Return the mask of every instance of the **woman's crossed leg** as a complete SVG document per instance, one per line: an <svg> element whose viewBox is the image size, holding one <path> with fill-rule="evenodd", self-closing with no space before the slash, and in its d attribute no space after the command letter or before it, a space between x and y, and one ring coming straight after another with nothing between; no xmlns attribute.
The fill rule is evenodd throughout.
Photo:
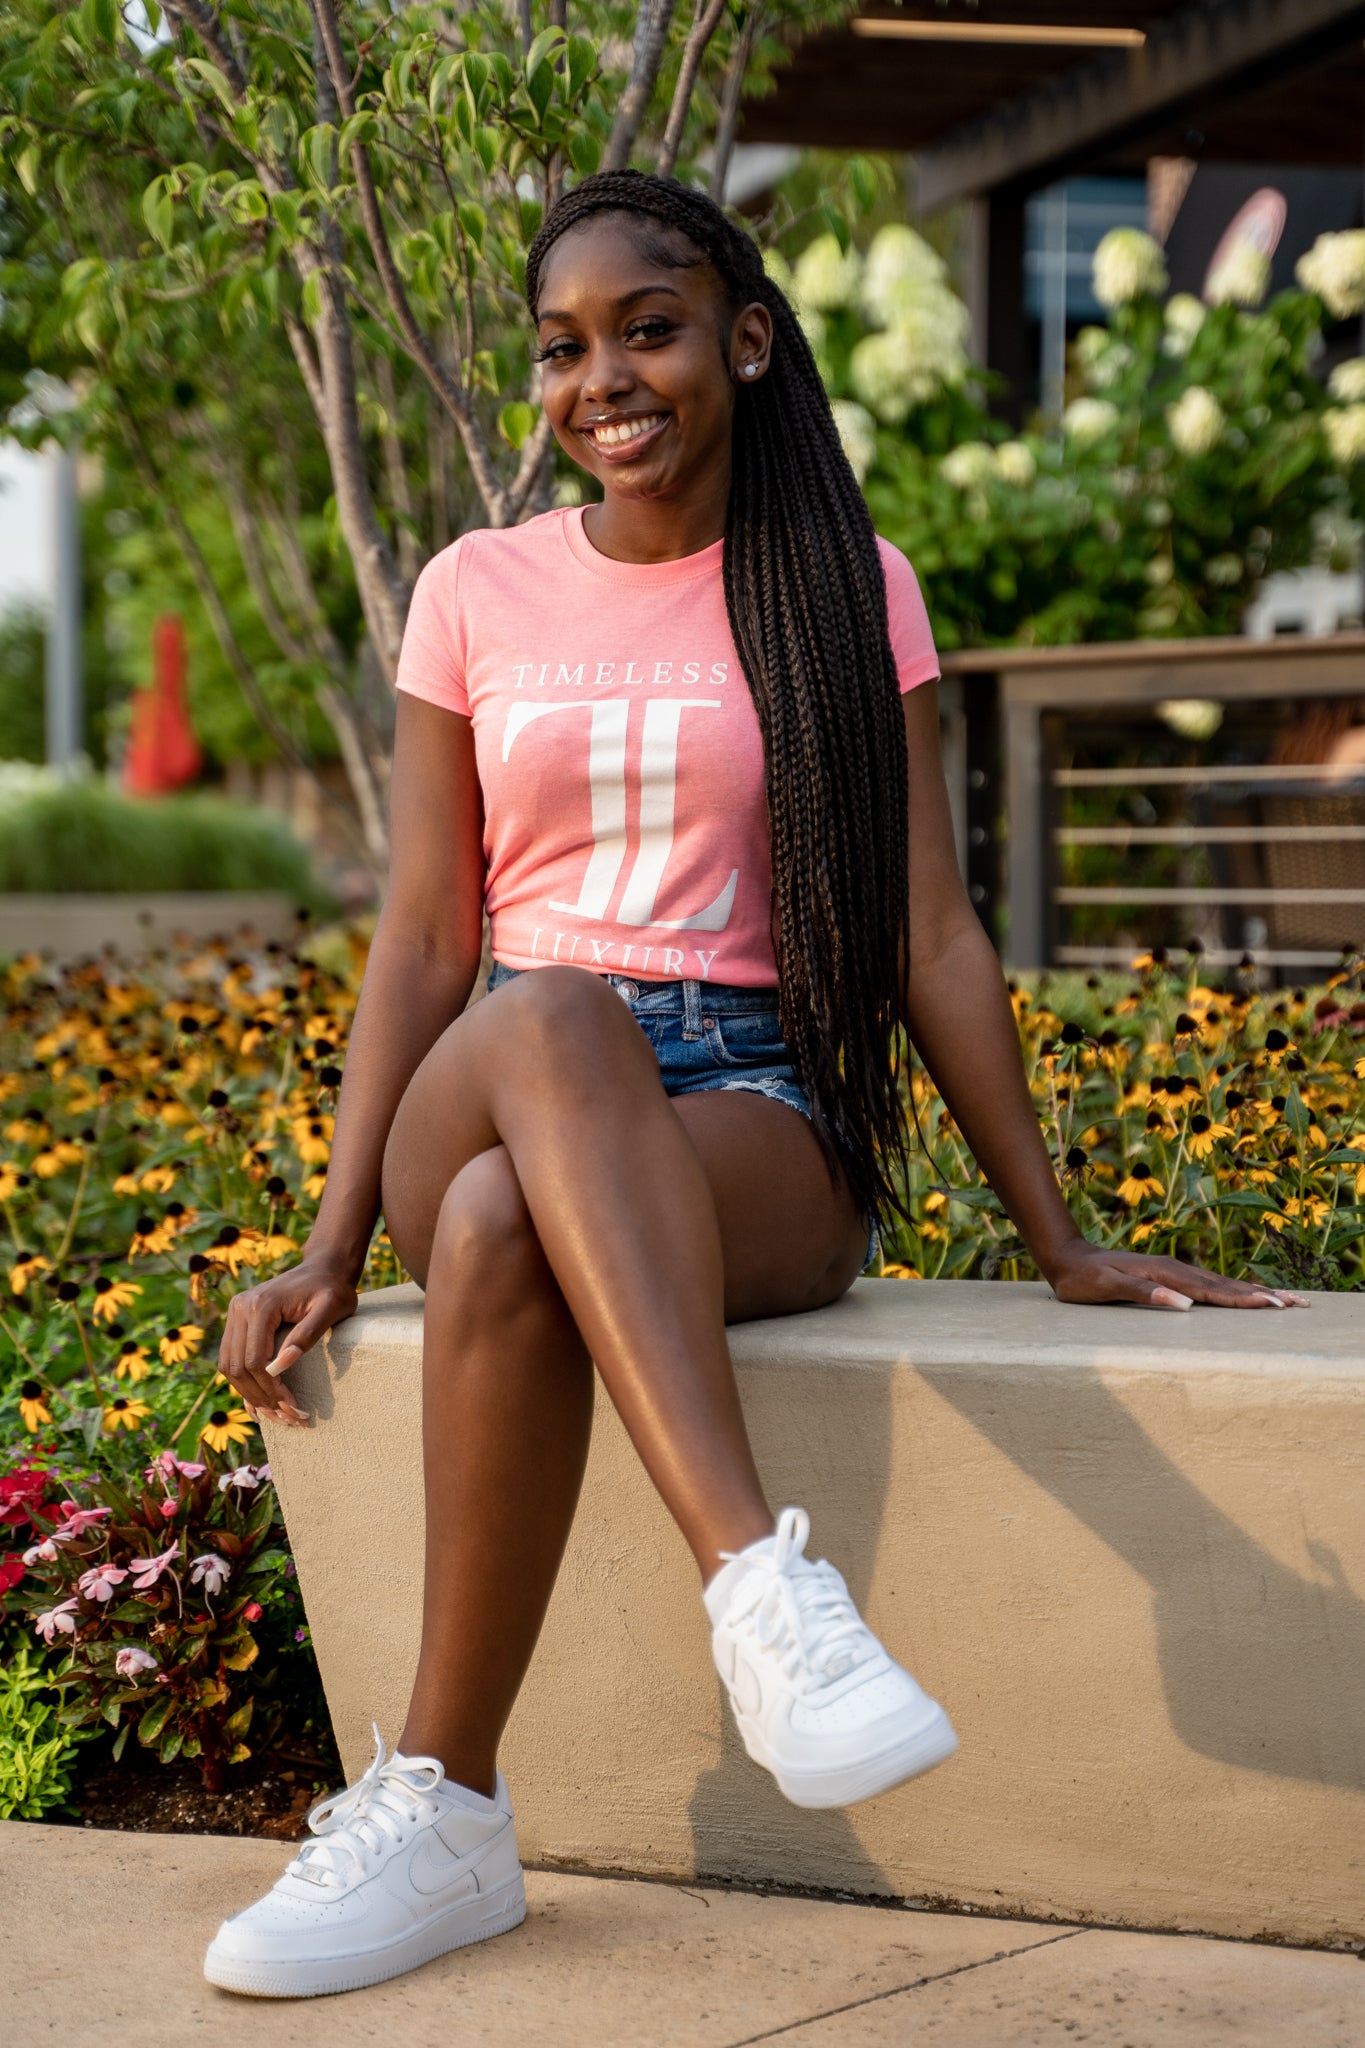
<svg viewBox="0 0 1365 2048"><path fill-rule="evenodd" d="M834 1181L807 1120L755 1091L725 1090L668 1098L645 1033L608 983L582 969L545 967L508 982L450 1026L417 1071L395 1117L383 1168L385 1224L403 1262L425 1286L424 1413L426 1564L421 1660L400 1751L441 1757L449 1778L491 1793L498 1742L535 1644L578 1498L592 1417L592 1362L706 1579L729 1553L772 1533L773 1520L752 1459L725 1339L725 1322L819 1307L847 1289L863 1260L867 1232L847 1188Z"/></svg>

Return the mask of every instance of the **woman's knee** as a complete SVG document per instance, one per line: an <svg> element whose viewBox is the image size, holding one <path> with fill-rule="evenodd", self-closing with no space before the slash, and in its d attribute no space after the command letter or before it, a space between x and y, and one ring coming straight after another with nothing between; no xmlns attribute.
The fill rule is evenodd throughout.
<svg viewBox="0 0 1365 2048"><path fill-rule="evenodd" d="M565 1072L566 1054L587 1056L572 1071L586 1074L606 1052L656 1065L648 1039L625 1004L602 976L579 967L553 965L525 972L498 988L481 1021L496 1035L500 1046L525 1079Z"/></svg>
<svg viewBox="0 0 1365 2048"><path fill-rule="evenodd" d="M433 1234L426 1286L438 1282L466 1291L498 1313L554 1284L511 1157L501 1144L474 1156L453 1178L440 1205Z"/></svg>

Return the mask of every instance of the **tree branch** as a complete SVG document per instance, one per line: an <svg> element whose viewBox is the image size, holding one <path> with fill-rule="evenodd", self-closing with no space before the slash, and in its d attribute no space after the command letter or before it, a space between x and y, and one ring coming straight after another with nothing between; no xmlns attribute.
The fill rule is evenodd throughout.
<svg viewBox="0 0 1365 2048"><path fill-rule="evenodd" d="M723 16L728 0L697 0L697 11L686 41L673 97L656 165L657 175L671 177L677 159L693 94L705 51Z"/></svg>
<svg viewBox="0 0 1365 2048"><path fill-rule="evenodd" d="M367 147L357 141L351 149L351 162L361 214L380 281L401 330L404 346L454 419L463 439L469 465L494 525L506 523L505 495L496 477L484 437L471 412L463 389L451 378L417 322L396 266L383 221ZM342 115L347 118L355 111L332 0L310 0L320 32Z"/></svg>
<svg viewBox="0 0 1365 2048"><path fill-rule="evenodd" d="M621 98L601 168L605 171L621 170L627 166L640 128L647 113L675 12L676 0L640 0L631 72Z"/></svg>
<svg viewBox="0 0 1365 2048"><path fill-rule="evenodd" d="M761 9L754 6L745 16L730 57L722 88L711 175L711 195L719 205L724 203L726 185L736 137L744 85L754 42L760 25Z"/></svg>

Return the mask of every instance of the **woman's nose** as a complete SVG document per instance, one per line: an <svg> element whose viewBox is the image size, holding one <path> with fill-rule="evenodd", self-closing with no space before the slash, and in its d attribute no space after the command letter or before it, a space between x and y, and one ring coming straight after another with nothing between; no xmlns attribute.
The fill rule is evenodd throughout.
<svg viewBox="0 0 1365 2048"><path fill-rule="evenodd" d="M584 398L595 403L606 403L618 398L634 384L634 377L629 358L623 350L604 346L593 350L584 365L581 389Z"/></svg>

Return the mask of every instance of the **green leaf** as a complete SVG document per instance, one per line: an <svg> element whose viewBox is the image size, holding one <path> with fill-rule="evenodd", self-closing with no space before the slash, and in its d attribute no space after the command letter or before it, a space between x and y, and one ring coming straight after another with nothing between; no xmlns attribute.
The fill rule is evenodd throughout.
<svg viewBox="0 0 1365 2048"><path fill-rule="evenodd" d="M173 239L174 207L169 178L165 173L153 180L144 190L141 207L144 220L153 237L165 251L169 252Z"/></svg>
<svg viewBox="0 0 1365 2048"><path fill-rule="evenodd" d="M170 1763L180 1753L184 1738L184 1730L178 1727L165 1731L158 1746L159 1760L164 1764Z"/></svg>
<svg viewBox="0 0 1365 2048"><path fill-rule="evenodd" d="M36 142L30 144L20 152L15 161L16 172L25 190L31 197L36 197L38 189L38 174L41 164L42 154L40 146Z"/></svg>
<svg viewBox="0 0 1365 2048"><path fill-rule="evenodd" d="M182 69L199 78L216 96L229 116L236 116L238 105L225 74L210 62L198 58L186 60Z"/></svg>
<svg viewBox="0 0 1365 2048"><path fill-rule="evenodd" d="M117 38L118 20L118 10L116 0L82 0L79 17L82 32L86 41L113 44Z"/></svg>
<svg viewBox="0 0 1365 2048"><path fill-rule="evenodd" d="M115 1761L120 1759L126 1745L132 1722L125 1722L120 1729L112 1747L112 1755Z"/></svg>
<svg viewBox="0 0 1365 2048"><path fill-rule="evenodd" d="M304 140L307 162L317 184L324 190L330 190L333 184L335 155L337 146L337 130L329 123L321 123L310 130Z"/></svg>
<svg viewBox="0 0 1365 2048"><path fill-rule="evenodd" d="M525 400L514 400L503 406L499 412L497 424L500 433L513 449L520 449L533 430L536 423L538 409Z"/></svg>
<svg viewBox="0 0 1365 2048"><path fill-rule="evenodd" d="M465 201L459 204L458 218L463 231L478 253L482 256L487 225L487 217L483 207L474 201Z"/></svg>
<svg viewBox="0 0 1365 2048"><path fill-rule="evenodd" d="M574 169L580 177L591 175L598 167L601 157L602 146L599 138L592 132L585 129L572 131L568 139L568 153Z"/></svg>
<svg viewBox="0 0 1365 2048"><path fill-rule="evenodd" d="M855 157L847 164L847 175L854 198L861 212L869 213L875 204L877 196L877 176L875 166L865 158Z"/></svg>
<svg viewBox="0 0 1365 2048"><path fill-rule="evenodd" d="M320 321L323 307L323 280L321 270L315 269L305 277L301 295L301 303L303 318L308 325L314 326Z"/></svg>
<svg viewBox="0 0 1365 2048"><path fill-rule="evenodd" d="M166 1692L146 1709L139 1722L137 1730L139 1742L149 1747L157 1740L174 1704L171 1694Z"/></svg>
<svg viewBox="0 0 1365 2048"><path fill-rule="evenodd" d="M575 35L568 40L567 97L571 102L576 100L596 71L598 63L598 50L596 44L587 36Z"/></svg>

